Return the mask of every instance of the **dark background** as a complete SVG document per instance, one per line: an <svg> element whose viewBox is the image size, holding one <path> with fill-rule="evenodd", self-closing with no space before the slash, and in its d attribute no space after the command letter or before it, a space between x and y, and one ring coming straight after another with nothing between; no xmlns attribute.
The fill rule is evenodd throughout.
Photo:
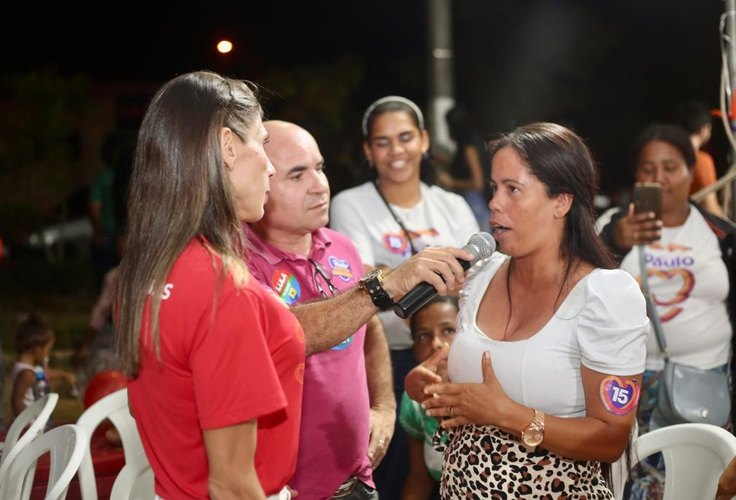
<svg viewBox="0 0 736 500"><path fill-rule="evenodd" d="M298 2L181 0L176 2L104 1L90 2L6 2L0 14L0 238L6 248L0 257L0 376L12 367L14 331L22 314L35 310L47 316L56 331L57 341L52 366L64 368L83 337L96 294L89 257L89 239L43 249L26 250L29 235L40 227L85 217L88 185L100 168L102 143L107 132L134 132L150 97L163 82L186 71L209 69L260 83L268 116L297 122L315 134L326 160L333 193L358 183L362 176L360 122L365 106L382 95L403 94L427 110L428 92L426 5L424 0L303 0ZM636 133L650 120L667 120L679 102L693 97L718 108L721 65L720 17L724 9L723 0L453 0L455 98L471 111L479 129L487 138L529 121L552 120L572 127L586 139L600 165L602 192L615 196L630 185L628 147ZM721 125L715 121L711 148L721 174L730 159ZM81 409L76 399L64 397L54 418L56 422L75 421ZM236 49L229 56L218 56L214 46L221 37L233 40ZM5 383L6 418L9 389Z"/></svg>
<svg viewBox="0 0 736 500"><path fill-rule="evenodd" d="M357 183L361 178L359 120L370 101L385 94L404 94L426 109L428 94L426 4L418 0L338 0L287 2L220 2L185 0L178 2L98 2L84 8L66 3L17 5L21 13L3 16L0 38L0 70L6 78L38 73L57 81L83 77L93 95L96 85L148 85L133 96L118 98L118 127L133 129L155 87L176 74L199 69L210 69L260 83L268 116L294 120L315 133L327 160L334 192ZM601 190L614 195L629 185L627 149L634 135L650 120L669 120L676 105L691 97L718 108L721 62L719 22L725 3L715 0L542 0L524 1L456 0L453 5L456 100L470 110L480 131L487 137L533 120L557 121L576 129L589 143L601 167ZM729 160L720 122L715 122L712 150L721 173ZM225 57L213 50L220 37L234 41L235 51ZM0 99L11 103L20 90L4 85ZM77 184L87 181L93 168L81 164Z"/></svg>
<svg viewBox="0 0 736 500"><path fill-rule="evenodd" d="M206 68L259 83L268 116L297 122L315 134L326 160L333 193L362 181L360 119L368 103L387 94L403 94L427 109L429 86L425 0L316 0L296 2L183 0L176 2L16 2L4 6L0 19L0 237L6 251L0 251L0 338L7 368L11 367L12 337L21 314L35 309L48 316L57 333L57 348L75 348L83 336L96 295L89 257L89 236L67 244L28 249L29 235L40 228L85 218L89 184L100 169L103 140L109 132L134 133L151 96L162 83L178 74ZM650 120L667 120L681 100L696 98L718 108L721 55L719 21L725 6L722 0L454 0L453 5L455 99L471 111L480 132L488 138L529 121L552 120L572 127L587 140L600 166L602 192L615 198L630 186L628 148L634 136ZM711 150L721 174L730 160L722 127L716 120ZM221 38L231 38L236 48L228 57L216 54L215 43Z"/></svg>

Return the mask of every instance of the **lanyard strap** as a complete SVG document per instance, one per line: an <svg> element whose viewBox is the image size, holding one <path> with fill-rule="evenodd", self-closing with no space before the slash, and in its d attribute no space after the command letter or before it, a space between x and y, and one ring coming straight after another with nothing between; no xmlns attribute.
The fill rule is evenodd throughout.
<svg viewBox="0 0 736 500"><path fill-rule="evenodd" d="M646 301L647 311L654 330L655 336L660 350L665 361L669 360L669 354L666 347L666 343L662 328L661 320L651 297L648 279L648 274L645 261L645 245L637 245L636 249L638 256L641 284L642 291Z"/></svg>
<svg viewBox="0 0 736 500"><path fill-rule="evenodd" d="M389 203L384 196L379 187L377 180L373 180L373 184L381 199L394 219L400 227L407 239L410 247L412 255L416 255L418 253L413 243L411 235L402 222L391 207Z"/></svg>

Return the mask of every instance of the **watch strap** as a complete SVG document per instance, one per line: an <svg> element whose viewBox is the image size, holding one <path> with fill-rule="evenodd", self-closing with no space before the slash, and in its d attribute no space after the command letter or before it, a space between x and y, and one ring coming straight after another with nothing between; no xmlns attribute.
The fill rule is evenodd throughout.
<svg viewBox="0 0 736 500"><path fill-rule="evenodd" d="M362 287L367 291L372 301L380 310L384 311L390 309L394 304L393 300L384 288L382 284L382 272L373 273L375 274L370 273L362 278L360 282Z"/></svg>
<svg viewBox="0 0 736 500"><path fill-rule="evenodd" d="M544 432L545 428L545 413L540 410L534 409L534 419L533 421L534 423L540 431L540 432Z"/></svg>
<svg viewBox="0 0 736 500"><path fill-rule="evenodd" d="M522 431L522 441L527 449L532 453L543 438L545 427L545 414L541 410L533 409L534 415L532 420ZM535 433L539 433L539 437L535 439L529 435Z"/></svg>

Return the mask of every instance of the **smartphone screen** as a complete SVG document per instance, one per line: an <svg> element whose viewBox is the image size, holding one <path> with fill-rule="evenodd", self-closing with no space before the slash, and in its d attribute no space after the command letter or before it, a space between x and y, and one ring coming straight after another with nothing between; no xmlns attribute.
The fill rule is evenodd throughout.
<svg viewBox="0 0 736 500"><path fill-rule="evenodd" d="M656 219L661 219L662 205L662 200L661 185L658 183L647 182L649 183L636 183L634 187L634 195L633 199L636 213L653 212L656 214Z"/></svg>

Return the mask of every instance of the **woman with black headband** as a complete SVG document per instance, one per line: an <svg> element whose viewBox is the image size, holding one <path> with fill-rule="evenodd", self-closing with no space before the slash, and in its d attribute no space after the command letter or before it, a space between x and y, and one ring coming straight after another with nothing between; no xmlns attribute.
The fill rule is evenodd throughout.
<svg viewBox="0 0 736 500"><path fill-rule="evenodd" d="M387 96L376 101L367 108L362 121L363 147L369 166L375 173L375 179L340 193L333 198L331 209L331 228L349 236L357 247L368 271L377 268L387 272L426 246L449 246L462 247L479 228L471 209L462 197L427 183L431 173L429 164L426 160L429 148L429 140L422 113L415 103L400 96ZM398 401L403 391L403 379L415 363L411 348L412 340L408 325L391 311L380 313L391 351L395 393ZM382 499L399 496L408 465L406 437L398 428L383 464L374 476Z"/></svg>

